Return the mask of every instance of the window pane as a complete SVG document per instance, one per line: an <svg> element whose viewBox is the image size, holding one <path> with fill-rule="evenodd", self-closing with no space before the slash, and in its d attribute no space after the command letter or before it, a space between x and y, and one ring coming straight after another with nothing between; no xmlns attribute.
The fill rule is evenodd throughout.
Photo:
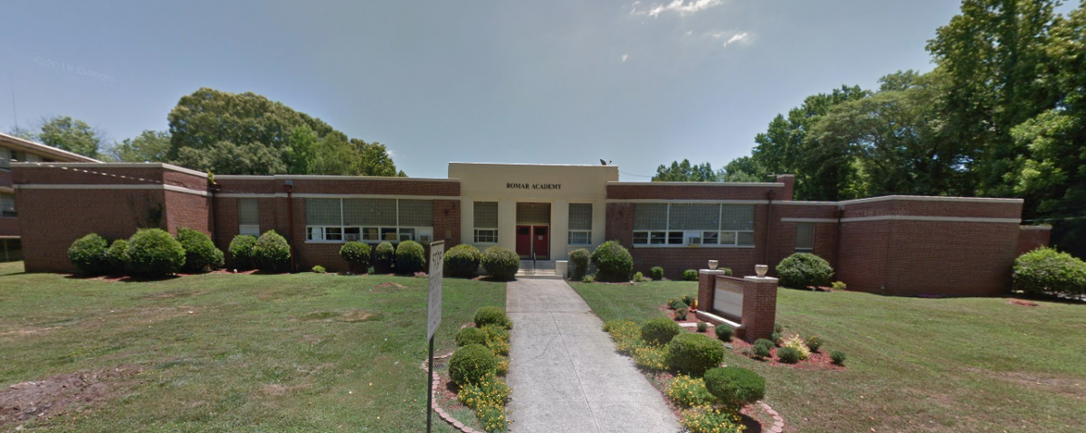
<svg viewBox="0 0 1086 433"><path fill-rule="evenodd" d="M498 202L474 202L474 227L479 228L498 228Z"/></svg>
<svg viewBox="0 0 1086 433"><path fill-rule="evenodd" d="M400 228L399 231L399 240L402 241L410 240L414 240L415 229L411 228Z"/></svg>
<svg viewBox="0 0 1086 433"><path fill-rule="evenodd" d="M340 208L340 199L306 199L306 225L312 225L316 226L321 225L341 225Z"/></svg>
<svg viewBox="0 0 1086 433"><path fill-rule="evenodd" d="M683 244L683 232L679 231L668 232L668 244L675 245L679 245Z"/></svg>
<svg viewBox="0 0 1086 433"><path fill-rule="evenodd" d="M578 203L571 203L569 206L569 229L574 230L592 230L592 204Z"/></svg>
<svg viewBox="0 0 1086 433"><path fill-rule="evenodd" d="M368 241L379 241L380 239L379 233L379 229L375 227L366 227L362 228L363 240Z"/></svg>
<svg viewBox="0 0 1086 433"><path fill-rule="evenodd" d="M430 200L399 200L399 226L424 227L433 227L433 202Z"/></svg>
<svg viewBox="0 0 1086 433"><path fill-rule="evenodd" d="M258 200L255 198L239 198L237 203L238 207L238 219L240 225L259 225Z"/></svg>
<svg viewBox="0 0 1086 433"><path fill-rule="evenodd" d="M325 236L325 240L342 240L342 227L324 227Z"/></svg>
<svg viewBox="0 0 1086 433"><path fill-rule="evenodd" d="M357 241L361 239L360 228L358 227L348 227L344 229L344 240L349 241Z"/></svg>
<svg viewBox="0 0 1086 433"><path fill-rule="evenodd" d="M723 205L722 212L723 218L721 230L754 230L754 205Z"/></svg>
<svg viewBox="0 0 1086 433"><path fill-rule="evenodd" d="M550 220L550 203L516 203L516 220L517 224L549 224Z"/></svg>
<svg viewBox="0 0 1086 433"><path fill-rule="evenodd" d="M650 244L665 244L666 238L666 232L650 232Z"/></svg>
<svg viewBox="0 0 1086 433"><path fill-rule="evenodd" d="M322 228L318 227L307 227L307 240L323 240Z"/></svg>
<svg viewBox="0 0 1086 433"><path fill-rule="evenodd" d="M722 245L735 245L736 241L736 232L730 231L726 232L721 232L720 234L719 243Z"/></svg>
<svg viewBox="0 0 1086 433"><path fill-rule="evenodd" d="M720 205L716 204L671 204L668 226L668 230L719 230Z"/></svg>
<svg viewBox="0 0 1086 433"><path fill-rule="evenodd" d="M382 240L395 242L398 240L396 228L380 228L381 236Z"/></svg>
<svg viewBox="0 0 1086 433"><path fill-rule="evenodd" d="M745 246L754 246L754 236L753 232L738 232L738 245Z"/></svg>
<svg viewBox="0 0 1086 433"><path fill-rule="evenodd" d="M710 232L702 232L702 244L708 244L713 245L718 244L719 232L714 231Z"/></svg>
<svg viewBox="0 0 1086 433"><path fill-rule="evenodd" d="M635 230L665 230L667 225L667 204L634 204L634 213L633 222Z"/></svg>
<svg viewBox="0 0 1086 433"><path fill-rule="evenodd" d="M634 232L633 237L633 244L648 244L649 235L648 232Z"/></svg>
<svg viewBox="0 0 1086 433"><path fill-rule="evenodd" d="M0 214L5 217L13 217L17 216L15 205L15 196L12 194L0 193Z"/></svg>
<svg viewBox="0 0 1086 433"><path fill-rule="evenodd" d="M396 226L396 199L344 199L344 225Z"/></svg>
<svg viewBox="0 0 1086 433"><path fill-rule="evenodd" d="M590 243L590 239L591 235L590 232L582 231L569 231L569 244L574 245L586 245Z"/></svg>
<svg viewBox="0 0 1086 433"><path fill-rule="evenodd" d="M814 241L813 237L814 233L814 223L797 223L796 247L797 251L801 249L806 250L812 250Z"/></svg>

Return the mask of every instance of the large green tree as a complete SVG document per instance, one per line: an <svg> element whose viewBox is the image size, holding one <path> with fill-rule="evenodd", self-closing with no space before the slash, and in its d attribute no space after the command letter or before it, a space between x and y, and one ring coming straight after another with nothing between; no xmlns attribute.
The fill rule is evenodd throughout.
<svg viewBox="0 0 1086 433"><path fill-rule="evenodd" d="M145 130L141 134L134 138L124 140L120 143L116 143L111 150L115 160L126 162L166 162L171 143L169 133L162 131Z"/></svg>
<svg viewBox="0 0 1086 433"><path fill-rule="evenodd" d="M48 119L43 119L38 133L29 133L21 130L20 136L32 140L38 141L44 144L92 158L103 158L101 152L104 141L103 134L82 120L74 119L68 116L58 116Z"/></svg>
<svg viewBox="0 0 1086 433"><path fill-rule="evenodd" d="M693 182L716 182L720 180L708 162L697 165L692 165L689 160L685 159L681 162L675 161L669 166L662 165L658 166L656 174L652 177L652 181Z"/></svg>

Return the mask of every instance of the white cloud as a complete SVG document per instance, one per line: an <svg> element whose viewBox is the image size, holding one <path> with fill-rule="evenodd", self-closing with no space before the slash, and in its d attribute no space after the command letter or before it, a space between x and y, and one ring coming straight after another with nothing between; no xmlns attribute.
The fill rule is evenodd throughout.
<svg viewBox="0 0 1086 433"><path fill-rule="evenodd" d="M674 0L669 3L656 5L650 9L640 10L636 8L640 1L634 2L631 14L638 15L645 15L657 18L661 13L676 12L681 16L685 16L699 12L721 4L722 0L686 0Z"/></svg>
<svg viewBox="0 0 1086 433"><path fill-rule="evenodd" d="M623 54L621 57L621 61L624 62L629 58L628 54Z"/></svg>
<svg viewBox="0 0 1086 433"><path fill-rule="evenodd" d="M750 42L749 33L745 32L741 33L733 34L732 33L729 39L723 43L723 46L727 46L734 43L746 42ZM721 39L729 35L731 33L725 32L718 32L710 34L711 37L715 39Z"/></svg>

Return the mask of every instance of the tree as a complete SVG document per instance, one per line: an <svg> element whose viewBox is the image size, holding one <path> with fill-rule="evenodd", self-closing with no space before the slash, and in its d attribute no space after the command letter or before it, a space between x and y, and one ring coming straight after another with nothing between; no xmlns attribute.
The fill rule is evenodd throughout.
<svg viewBox="0 0 1086 433"><path fill-rule="evenodd" d="M355 169L355 174L367 176L387 176L406 177L403 171L397 171L396 167L388 153L386 146L377 142L369 143L359 139L351 139L350 142L356 149L360 156L359 161Z"/></svg>
<svg viewBox="0 0 1086 433"><path fill-rule="evenodd" d="M665 181L678 182L718 182L719 178L713 170L708 162L698 165L693 165L685 158L681 163L674 161L670 167L662 165L658 166L657 170L657 174L652 177L652 181L657 182Z"/></svg>
<svg viewBox="0 0 1086 433"><path fill-rule="evenodd" d="M724 182L761 182L769 180L764 166L749 156L744 156L733 160L717 173L720 180Z"/></svg>
<svg viewBox="0 0 1086 433"><path fill-rule="evenodd" d="M126 139L119 143L114 145L111 152L116 160L124 162L164 162L168 160L167 156L170 146L170 133L162 131L144 130L141 134L132 139Z"/></svg>
<svg viewBox="0 0 1086 433"><path fill-rule="evenodd" d="M101 158L100 148L104 140L102 133L84 122L67 116L57 116L50 119L43 119L39 132L32 137L44 144L92 158Z"/></svg>

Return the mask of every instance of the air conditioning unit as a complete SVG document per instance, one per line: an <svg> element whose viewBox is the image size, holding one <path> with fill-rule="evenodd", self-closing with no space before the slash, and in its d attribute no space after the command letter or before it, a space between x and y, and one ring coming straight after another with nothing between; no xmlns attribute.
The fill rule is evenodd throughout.
<svg viewBox="0 0 1086 433"><path fill-rule="evenodd" d="M684 240L686 245L701 245L701 237L702 233L699 231L688 231L684 233Z"/></svg>

